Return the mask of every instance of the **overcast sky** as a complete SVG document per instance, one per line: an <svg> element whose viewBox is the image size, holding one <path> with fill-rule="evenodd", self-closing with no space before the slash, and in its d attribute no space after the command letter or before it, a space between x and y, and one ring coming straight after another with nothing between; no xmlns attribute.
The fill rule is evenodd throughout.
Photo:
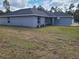
<svg viewBox="0 0 79 59"><path fill-rule="evenodd" d="M66 6L68 7L71 3L74 3L76 5L78 2L79 4L79 0L9 0L11 7L12 10L15 10L21 8L29 8L35 6L33 5L39 6L40 5L44 7L44 8L49 10L51 7L52 6L57 6L63 9L65 5ZM0 0L0 9L4 9L3 6L3 1L5 0Z"/></svg>

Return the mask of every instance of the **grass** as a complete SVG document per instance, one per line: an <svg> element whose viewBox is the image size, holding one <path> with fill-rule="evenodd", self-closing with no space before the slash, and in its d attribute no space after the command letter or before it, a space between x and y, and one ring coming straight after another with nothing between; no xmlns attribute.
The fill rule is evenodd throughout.
<svg viewBox="0 0 79 59"><path fill-rule="evenodd" d="M0 59L79 59L79 27L59 27L53 26L55 27L49 26L51 27L37 28L28 28L14 27L4 26L0 26Z"/></svg>

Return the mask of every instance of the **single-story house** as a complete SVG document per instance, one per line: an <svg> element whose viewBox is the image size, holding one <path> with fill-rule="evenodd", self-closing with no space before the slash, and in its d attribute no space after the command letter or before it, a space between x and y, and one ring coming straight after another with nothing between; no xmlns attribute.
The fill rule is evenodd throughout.
<svg viewBox="0 0 79 59"><path fill-rule="evenodd" d="M55 25L60 26L58 25L65 26L69 26L74 23L74 21L73 17L69 15L62 12L57 12L53 13L48 11L40 10L36 8L29 8L27 9L23 9L12 12L11 13L3 14L0 15L0 25L9 25L20 26L33 27L38 27L51 25Z"/></svg>

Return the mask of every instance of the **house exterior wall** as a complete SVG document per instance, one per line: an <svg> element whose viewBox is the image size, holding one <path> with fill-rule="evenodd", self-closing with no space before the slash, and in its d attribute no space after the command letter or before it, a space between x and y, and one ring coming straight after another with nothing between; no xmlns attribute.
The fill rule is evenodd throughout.
<svg viewBox="0 0 79 59"><path fill-rule="evenodd" d="M11 25L23 26L32 27L37 27L37 18L35 17L14 17L16 18L12 17L14 18L10 18L11 22Z"/></svg>
<svg viewBox="0 0 79 59"><path fill-rule="evenodd" d="M41 16L40 21L41 26L44 25L45 25L45 19L46 18L42 17Z"/></svg>
<svg viewBox="0 0 79 59"><path fill-rule="evenodd" d="M55 21L55 25L56 25L60 26L58 25L63 26L69 26L74 23L74 19L70 17L65 17L67 18L63 17L59 18L61 19L56 19Z"/></svg>
<svg viewBox="0 0 79 59"><path fill-rule="evenodd" d="M11 22L9 24L8 22L8 18L0 18L0 24L5 25L11 25L22 26L33 27L37 27L37 18L35 17L10 17L9 21Z"/></svg>
<svg viewBox="0 0 79 59"><path fill-rule="evenodd" d="M7 20L6 16L5 18L0 18L0 25L4 25L5 24L6 25L8 20Z"/></svg>
<svg viewBox="0 0 79 59"><path fill-rule="evenodd" d="M40 17L40 24L38 24L38 17L32 16L28 16L30 17L2 17L4 18L0 17L0 24L3 25L11 25L20 26L33 27L37 27L38 25L43 26L41 25L46 25L48 22L48 24L51 23L51 22L49 22L50 19L48 17L48 19L44 17ZM68 26L74 23L74 19L72 17L68 17L64 18L66 17L61 17L60 19L52 18L52 19L52 25L56 25L60 26L58 25L64 26ZM9 21L11 22L8 22ZM47 22L46 23L46 21L47 21Z"/></svg>

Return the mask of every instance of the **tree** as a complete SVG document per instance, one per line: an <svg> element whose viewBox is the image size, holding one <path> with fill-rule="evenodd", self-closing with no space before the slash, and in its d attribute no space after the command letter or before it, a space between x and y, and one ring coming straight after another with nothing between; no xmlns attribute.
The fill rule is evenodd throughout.
<svg viewBox="0 0 79 59"><path fill-rule="evenodd" d="M71 15L74 15L74 11L73 8L75 7L73 3L71 3L69 7L68 11L65 12L69 14Z"/></svg>
<svg viewBox="0 0 79 59"><path fill-rule="evenodd" d="M6 12L10 12L10 4L8 0L4 0L3 3L3 5L6 10Z"/></svg>
<svg viewBox="0 0 79 59"><path fill-rule="evenodd" d="M78 3L76 10L74 14L74 17L75 21L79 22L79 5Z"/></svg>
<svg viewBox="0 0 79 59"><path fill-rule="evenodd" d="M44 10L42 11L46 10L40 5L39 7L38 5L38 10Z"/></svg>
<svg viewBox="0 0 79 59"><path fill-rule="evenodd" d="M76 10L74 14L74 17L75 21L79 22L79 10Z"/></svg>
<svg viewBox="0 0 79 59"><path fill-rule="evenodd" d="M63 12L62 9L57 7L58 6L54 7L52 6L50 10L50 11L57 12Z"/></svg>
<svg viewBox="0 0 79 59"><path fill-rule="evenodd" d="M51 12L55 10L56 9L52 6L50 10Z"/></svg>
<svg viewBox="0 0 79 59"><path fill-rule="evenodd" d="M35 4L33 7L34 8L36 8Z"/></svg>
<svg viewBox="0 0 79 59"><path fill-rule="evenodd" d="M57 6L55 7L52 6L50 11L58 12L57 11Z"/></svg>
<svg viewBox="0 0 79 59"><path fill-rule="evenodd" d="M0 14L3 14L3 12L4 11L0 10Z"/></svg>
<svg viewBox="0 0 79 59"><path fill-rule="evenodd" d="M57 12L63 12L61 8L57 8Z"/></svg>
<svg viewBox="0 0 79 59"><path fill-rule="evenodd" d="M70 4L69 8L70 10L75 7L73 3L71 4Z"/></svg>

